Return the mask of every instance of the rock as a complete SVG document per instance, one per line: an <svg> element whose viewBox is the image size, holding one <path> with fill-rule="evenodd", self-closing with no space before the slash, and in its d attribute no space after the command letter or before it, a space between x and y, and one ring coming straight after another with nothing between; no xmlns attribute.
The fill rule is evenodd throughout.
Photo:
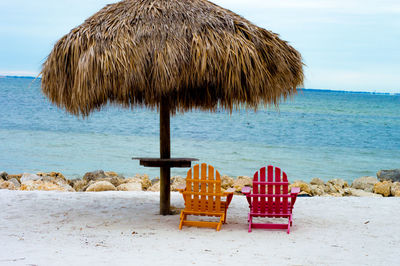
<svg viewBox="0 0 400 266"><path fill-rule="evenodd" d="M0 189L16 190L14 189L16 189L14 184L13 183L9 181L5 181L2 179L0 179Z"/></svg>
<svg viewBox="0 0 400 266"><path fill-rule="evenodd" d="M183 186L187 185L186 184L186 180L180 176L176 176L172 178L171 179L171 191L177 191L177 188Z"/></svg>
<svg viewBox="0 0 400 266"><path fill-rule="evenodd" d="M68 181L66 180L64 176L58 176L46 174L45 174L41 176L41 180L48 182L52 182L58 184L64 184L69 185Z"/></svg>
<svg viewBox="0 0 400 266"><path fill-rule="evenodd" d="M97 171L88 172L83 176L83 180L87 181L87 182L91 181L95 181L99 179L102 179L107 178L107 177L103 170L95 170Z"/></svg>
<svg viewBox="0 0 400 266"><path fill-rule="evenodd" d="M8 175L7 178L8 179L16 178L20 183L21 181L20 180L22 176L22 174L19 174L15 175Z"/></svg>
<svg viewBox="0 0 400 266"><path fill-rule="evenodd" d="M252 186L252 178L245 176L238 176L236 180L234 180L234 182L233 187L234 187L236 192L241 192L242 188L245 186L253 187Z"/></svg>
<svg viewBox="0 0 400 266"><path fill-rule="evenodd" d="M78 179L76 179L72 181L72 186L75 190L76 191L84 191L85 186L87 189L88 182L84 180Z"/></svg>
<svg viewBox="0 0 400 266"><path fill-rule="evenodd" d="M139 179L142 185L142 190L146 190L150 187L152 186L152 182L150 180L148 175L146 174L137 174L136 173L135 178Z"/></svg>
<svg viewBox="0 0 400 266"><path fill-rule="evenodd" d="M348 187L348 183L342 179L332 179L330 180L326 183L330 183L335 186L342 188Z"/></svg>
<svg viewBox="0 0 400 266"><path fill-rule="evenodd" d="M350 188L346 188L344 189L345 193L345 196L365 197L382 197L382 195L378 194L377 194L360 189Z"/></svg>
<svg viewBox="0 0 400 266"><path fill-rule="evenodd" d="M385 181L400 182L400 169L393 169L391 170L381 170L377 172L377 177L378 177L380 181Z"/></svg>
<svg viewBox="0 0 400 266"><path fill-rule="evenodd" d="M12 178L8 180L10 182L14 184L15 188L15 189L19 189L21 185L17 179L16 178Z"/></svg>
<svg viewBox="0 0 400 266"><path fill-rule="evenodd" d="M112 176L114 177L109 177L95 180L98 181L107 181L114 185L116 187L123 183L125 183L125 178L121 178L120 176Z"/></svg>
<svg viewBox="0 0 400 266"><path fill-rule="evenodd" d="M60 191L67 191L66 189L58 185L51 182L44 181L40 180L27 180L21 184L20 190L32 191L37 190L51 191L55 190Z"/></svg>
<svg viewBox="0 0 400 266"><path fill-rule="evenodd" d="M3 180L7 180L7 178L8 174L5 172L1 172L0 175L0 180L3 179Z"/></svg>
<svg viewBox="0 0 400 266"><path fill-rule="evenodd" d="M382 181L384 182L379 182L374 185L374 193L383 195L385 197L389 196L391 193L391 188L392 182L388 181Z"/></svg>
<svg viewBox="0 0 400 266"><path fill-rule="evenodd" d="M90 185L89 186L85 191L87 192L91 192L108 191L115 191L116 189L116 187L111 183L107 181L99 181L94 183Z"/></svg>
<svg viewBox="0 0 400 266"><path fill-rule="evenodd" d="M152 185L153 185L160 181L159 177L155 177L157 178L151 179L151 181Z"/></svg>
<svg viewBox="0 0 400 266"><path fill-rule="evenodd" d="M320 196L324 194L325 192L324 185L311 185L310 187L310 191L312 196Z"/></svg>
<svg viewBox="0 0 400 266"><path fill-rule="evenodd" d="M322 179L318 178L313 178L310 182L311 185L315 185L320 186L324 185L324 181Z"/></svg>
<svg viewBox="0 0 400 266"><path fill-rule="evenodd" d="M35 174L25 173L23 173L21 178L20 179L21 184L25 183L26 182L31 180L33 181L37 180L41 180L43 178Z"/></svg>
<svg viewBox="0 0 400 266"><path fill-rule="evenodd" d="M327 183L325 185L325 192L332 196L344 196L345 194L344 188L346 188L348 187L348 183L342 179L334 179L327 181Z"/></svg>
<svg viewBox="0 0 400 266"><path fill-rule="evenodd" d="M223 175L221 178L221 187L226 190L227 189L233 187L234 185L235 180L232 178L226 175Z"/></svg>
<svg viewBox="0 0 400 266"><path fill-rule="evenodd" d="M130 183L125 183L118 186L117 189L117 190L122 191L142 191L142 184L139 182L128 182Z"/></svg>
<svg viewBox="0 0 400 266"><path fill-rule="evenodd" d="M153 185L147 189L147 191L157 192L160 191L160 183L159 181L155 183Z"/></svg>
<svg viewBox="0 0 400 266"><path fill-rule="evenodd" d="M106 173L105 171L105 175L108 177L119 177L119 175L115 172L111 171L107 171Z"/></svg>
<svg viewBox="0 0 400 266"><path fill-rule="evenodd" d="M293 183L289 185L289 191L290 191L292 187L299 187L300 189L300 191L304 191L306 193L311 195L311 189L310 185L303 181L299 180L298 180Z"/></svg>
<svg viewBox="0 0 400 266"><path fill-rule="evenodd" d="M343 187L340 186L336 184L333 184L328 181L325 185L324 188L325 192L330 195L333 196L339 196L335 194L338 194L342 196L345 194Z"/></svg>
<svg viewBox="0 0 400 266"><path fill-rule="evenodd" d="M65 181L67 184L67 180L64 176L64 175L58 172L50 172L48 173L40 172L35 175L37 175L42 177L46 177L54 179L59 179Z"/></svg>
<svg viewBox="0 0 400 266"><path fill-rule="evenodd" d="M391 194L392 196L396 196L399 197L400 195L400 182L396 182L392 184L391 187Z"/></svg>
<svg viewBox="0 0 400 266"><path fill-rule="evenodd" d="M57 172L52 172L48 173L38 172L40 173L35 174L41 178L39 179L45 183L47 184L45 186L52 187L46 183L51 183L58 186L59 188L53 190L67 191L70 192L75 192L75 189L73 189L69 182L61 173ZM43 189L46 190L48 189ZM49 189L52 190L54 189Z"/></svg>
<svg viewBox="0 0 400 266"><path fill-rule="evenodd" d="M380 181L376 178L371 176L364 176L354 180L351 186L352 188L357 189L361 189L372 193L374 188L374 185Z"/></svg>

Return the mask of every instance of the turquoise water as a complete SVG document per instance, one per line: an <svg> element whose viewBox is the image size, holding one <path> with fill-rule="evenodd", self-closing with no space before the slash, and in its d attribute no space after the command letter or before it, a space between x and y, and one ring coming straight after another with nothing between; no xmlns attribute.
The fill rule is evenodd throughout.
<svg viewBox="0 0 400 266"><path fill-rule="evenodd" d="M173 157L194 157L213 165L223 174L234 176L245 175L250 176L263 165L273 164L285 170L290 180L301 179L308 181L315 176L327 180L334 178L343 178L349 181L364 175L375 175L379 169L400 168L400 95L391 95L305 90L280 105L279 111L274 108L251 111L242 110L231 113L221 110L215 113L195 111L177 115L171 118L171 148ZM117 172L129 177L138 173L147 173L152 177L159 176L158 168L146 168L139 165L138 161L133 161L130 157L157 157L159 153L159 114L147 109L128 110L115 107L108 107L91 115L87 120L72 116L50 104L40 91L40 81L27 78L0 78L0 170L13 174L25 172L58 171L70 178L82 176L86 172L100 169ZM186 169L174 168L171 175L185 175Z"/></svg>

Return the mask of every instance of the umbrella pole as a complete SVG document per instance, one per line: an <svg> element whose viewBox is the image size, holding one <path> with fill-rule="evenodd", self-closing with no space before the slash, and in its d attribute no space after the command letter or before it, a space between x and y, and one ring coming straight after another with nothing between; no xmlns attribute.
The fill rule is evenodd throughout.
<svg viewBox="0 0 400 266"><path fill-rule="evenodd" d="M160 104L160 159L170 159L170 116L169 103L167 99L163 98ZM166 215L170 214L170 167L161 167L160 170L160 215Z"/></svg>

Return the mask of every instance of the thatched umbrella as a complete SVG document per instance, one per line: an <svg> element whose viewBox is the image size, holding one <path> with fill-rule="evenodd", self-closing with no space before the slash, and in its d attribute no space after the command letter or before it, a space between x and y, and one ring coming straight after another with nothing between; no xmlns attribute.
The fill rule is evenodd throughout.
<svg viewBox="0 0 400 266"><path fill-rule="evenodd" d="M232 111L241 106L256 109L258 105L278 104L280 99L296 92L296 87L303 83L303 73L301 55L286 42L280 39L277 34L256 26L239 15L205 0L127 0L108 5L59 40L43 65L42 74L42 91L54 103L75 115L88 116L92 111L97 110L108 104L114 104L129 108L144 106L160 111L160 156L164 161L160 172L161 180L160 213L165 214L169 213L169 188L170 168L173 164L165 164L165 160L170 158L170 137L169 120L170 114L196 109L215 111L219 107Z"/></svg>

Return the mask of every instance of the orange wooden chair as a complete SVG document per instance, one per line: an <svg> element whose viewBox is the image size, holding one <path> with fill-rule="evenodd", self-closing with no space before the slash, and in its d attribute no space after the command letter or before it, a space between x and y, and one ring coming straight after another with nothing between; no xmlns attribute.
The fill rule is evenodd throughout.
<svg viewBox="0 0 400 266"><path fill-rule="evenodd" d="M232 199L234 190L233 188L222 193L220 175L218 171L214 170L213 166L203 163L200 170L200 165L198 164L188 171L186 179L186 187L177 189L182 194L185 201L185 208L181 211L179 229L181 230L184 225L187 226L210 227L214 228L218 231L220 230L222 223L226 223L226 215L228 207ZM192 221L187 220L187 215L204 216L209 216L220 217L219 222L201 221ZM226 200L221 199L226 196Z"/></svg>

